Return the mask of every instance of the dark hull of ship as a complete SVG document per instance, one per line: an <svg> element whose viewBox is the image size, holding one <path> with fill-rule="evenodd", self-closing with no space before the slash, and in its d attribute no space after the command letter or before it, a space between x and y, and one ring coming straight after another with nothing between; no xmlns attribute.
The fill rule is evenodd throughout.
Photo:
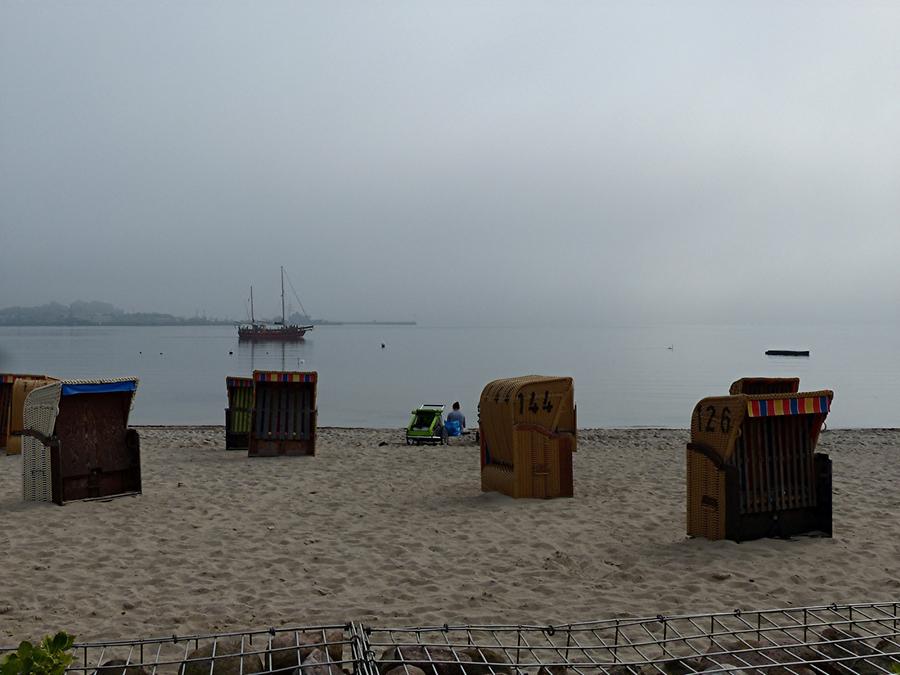
<svg viewBox="0 0 900 675"><path fill-rule="evenodd" d="M312 327L291 326L270 328L266 327L239 327L239 340L244 341L304 341L304 336Z"/></svg>

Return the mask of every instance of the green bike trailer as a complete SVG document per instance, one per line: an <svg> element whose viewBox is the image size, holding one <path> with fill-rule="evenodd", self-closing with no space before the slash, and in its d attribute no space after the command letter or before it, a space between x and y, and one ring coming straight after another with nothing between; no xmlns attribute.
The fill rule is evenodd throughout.
<svg viewBox="0 0 900 675"><path fill-rule="evenodd" d="M433 405L423 404L411 411L411 417L406 430L406 439L407 445L430 444L445 444L446 438L443 416L444 405Z"/></svg>

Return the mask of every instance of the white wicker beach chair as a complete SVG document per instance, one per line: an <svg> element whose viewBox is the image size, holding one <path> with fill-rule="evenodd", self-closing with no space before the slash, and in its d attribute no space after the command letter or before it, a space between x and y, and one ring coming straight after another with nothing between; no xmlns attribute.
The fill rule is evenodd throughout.
<svg viewBox="0 0 900 675"><path fill-rule="evenodd" d="M23 474L23 500L28 501L52 501L51 471L51 455L49 447L32 435L25 435L22 440L23 456L22 468ZM61 383L54 383L33 390L27 395L24 407L24 432L36 432L49 441L53 433L58 412L61 389Z"/></svg>

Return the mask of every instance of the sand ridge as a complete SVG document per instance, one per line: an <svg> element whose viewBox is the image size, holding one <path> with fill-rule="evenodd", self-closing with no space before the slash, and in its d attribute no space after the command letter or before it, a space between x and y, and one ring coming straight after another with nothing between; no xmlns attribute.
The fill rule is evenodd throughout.
<svg viewBox="0 0 900 675"><path fill-rule="evenodd" d="M216 427L141 427L144 495L106 501L70 503L63 507L21 502L21 457L0 455L0 645L64 628L82 640L143 637L294 624L358 620L387 625L502 622L558 623L598 618L898 599L900 593L900 430L841 430L824 432L819 445L834 461L834 539L803 537L738 543L685 538L685 430L584 430L579 433L574 499L516 500L479 490L479 451L471 435L446 447L406 447L401 430L320 429L318 457L250 459L244 453L224 451L224 430Z"/></svg>

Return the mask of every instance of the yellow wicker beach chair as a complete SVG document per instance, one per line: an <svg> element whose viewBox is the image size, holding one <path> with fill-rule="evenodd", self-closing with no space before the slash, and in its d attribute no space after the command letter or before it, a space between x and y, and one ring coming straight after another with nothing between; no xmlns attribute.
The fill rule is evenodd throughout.
<svg viewBox="0 0 900 675"><path fill-rule="evenodd" d="M3 382L0 386L0 442L4 446L7 455L21 454L22 448L21 432L23 428L23 412L25 399L30 391L36 388L52 382L56 379L43 375L9 374L2 376Z"/></svg>
<svg viewBox="0 0 900 675"><path fill-rule="evenodd" d="M253 379L249 377L227 377L226 382L228 401L228 407L225 411L226 443L226 450L248 450L253 402Z"/></svg>
<svg viewBox="0 0 900 675"><path fill-rule="evenodd" d="M102 498L141 493L140 449L138 431L128 428L128 419L137 385L136 378L98 380L66 380L39 387L29 393L24 406L23 453L23 496L26 501L52 501L59 504L75 500Z"/></svg>
<svg viewBox="0 0 900 675"><path fill-rule="evenodd" d="M317 415L316 400L317 372L253 371L253 408L251 418L251 428L248 447L248 456L315 455Z"/></svg>
<svg viewBox="0 0 900 675"><path fill-rule="evenodd" d="M745 393L704 399L694 408L691 424L691 441L687 447L687 534L693 536L740 541L769 536L788 536L804 532L820 531L831 537L832 528L831 499L831 461L826 454L814 452L833 398L832 390L813 392L777 393L749 395Z"/></svg>
<svg viewBox="0 0 900 675"><path fill-rule="evenodd" d="M570 377L546 377L533 375L490 382L482 392L479 405L479 430L481 449L481 482L483 491L496 491L515 497L553 498L573 496L572 454L576 449L576 415L573 381Z"/></svg>

